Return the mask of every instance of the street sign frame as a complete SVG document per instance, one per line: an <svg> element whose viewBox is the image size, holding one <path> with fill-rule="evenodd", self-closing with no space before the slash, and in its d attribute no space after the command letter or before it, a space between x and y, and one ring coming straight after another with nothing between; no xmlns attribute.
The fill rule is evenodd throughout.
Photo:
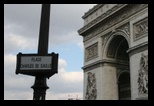
<svg viewBox="0 0 154 106"><path fill-rule="evenodd" d="M53 52L50 54L43 55L37 54L22 54L21 52L17 54L17 58L16 71L15 73L18 74L22 74L34 76L44 76L48 77L48 78L52 76L53 74L58 73L58 54L56 54ZM31 56L34 57L40 57L38 56L42 57L51 56L51 70L50 68L46 69L21 69L21 58L24 57L26 58L27 56L27 58Z"/></svg>

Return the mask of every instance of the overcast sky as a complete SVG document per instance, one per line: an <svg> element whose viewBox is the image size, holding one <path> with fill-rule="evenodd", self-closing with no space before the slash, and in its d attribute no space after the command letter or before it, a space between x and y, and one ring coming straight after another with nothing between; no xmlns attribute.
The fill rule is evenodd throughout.
<svg viewBox="0 0 154 106"><path fill-rule="evenodd" d="M69 95L74 98L78 97L79 99L83 99L83 71L81 68L83 65L83 40L81 36L76 32L83 26L83 22L82 15L90 9L97 4L51 4L50 16L49 43L48 53L54 52L59 53L58 74L54 74L50 79L47 79L47 84L49 88L46 92L46 100L67 100ZM41 8L41 4L5 4L4 7L4 100L33 100L33 89L30 88L34 83L34 77L20 74L16 75L15 73L16 67L16 55L20 52L29 54L33 53L37 53L38 46L38 42L40 23Z"/></svg>

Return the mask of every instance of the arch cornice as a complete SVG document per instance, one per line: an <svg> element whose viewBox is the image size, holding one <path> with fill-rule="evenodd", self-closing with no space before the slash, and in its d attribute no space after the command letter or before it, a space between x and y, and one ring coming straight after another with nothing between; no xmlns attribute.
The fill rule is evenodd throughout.
<svg viewBox="0 0 154 106"><path fill-rule="evenodd" d="M103 55L103 59L106 58L108 50L109 50L109 47L114 38L116 38L118 36L123 36L126 40L128 44L128 45L130 49L130 37L124 30L118 29L113 31L112 32L109 36L110 36L104 45Z"/></svg>
<svg viewBox="0 0 154 106"><path fill-rule="evenodd" d="M121 35L122 36L126 39L129 46L130 48L130 35L125 31L121 29L117 29L115 33L113 33L113 36Z"/></svg>

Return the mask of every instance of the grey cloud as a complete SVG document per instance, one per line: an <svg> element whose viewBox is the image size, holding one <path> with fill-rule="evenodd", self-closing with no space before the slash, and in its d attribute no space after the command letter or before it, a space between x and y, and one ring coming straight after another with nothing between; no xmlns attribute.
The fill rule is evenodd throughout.
<svg viewBox="0 0 154 106"><path fill-rule="evenodd" d="M38 36L37 34L39 30L40 15L41 13L40 8L41 10L41 5L35 4L5 4L4 7L4 23L5 27L7 25L14 25L14 24L20 28L21 26L22 30L12 27L13 30L12 31L11 29L12 33L17 34L24 36L31 36L32 38Z"/></svg>
<svg viewBox="0 0 154 106"><path fill-rule="evenodd" d="M81 4L57 4L59 5L54 4L52 5L51 6L51 12L50 17L51 15L50 23L51 29L51 33L65 33L71 31L76 31L83 26L83 21L81 17L83 16L85 11L87 11L92 5L93 7L93 4L89 5Z"/></svg>
<svg viewBox="0 0 154 106"><path fill-rule="evenodd" d="M4 7L4 36L8 39L4 39L4 53L7 54L11 53L14 54L14 52L18 53L20 49L21 50L25 50L36 49L37 45L33 43L37 43L39 34L41 5L39 4L21 4L23 5L15 4L5 4ZM82 42L82 38L77 34L77 30L83 26L83 21L81 17L82 17L87 10L93 6L93 4L89 5L83 4L53 4L52 6L51 4L50 25L50 45L54 45L55 46L75 43ZM22 96L27 95L26 97L21 99L28 99L30 95L26 93L28 92L33 93L31 88L29 88L33 85L34 81L32 76L30 80L28 76L19 75L15 75L15 65L16 61L13 62L13 63L5 61L4 77L4 81L5 85L4 84L5 99L18 99ZM47 81L47 83L50 88L51 89L46 92L51 91L56 93L60 92L62 93L73 92L82 92L82 86L83 82L81 81L69 82L63 78L61 73L60 75L56 75L51 78ZM22 38L23 39L10 40L10 35L14 36L12 37L21 36ZM18 44L26 44L23 49L21 45ZM23 91L23 95L19 95L15 93L22 93Z"/></svg>
<svg viewBox="0 0 154 106"><path fill-rule="evenodd" d="M39 33L40 21L41 9L41 5L39 4L5 4L4 7L4 24L5 26L9 26L12 27L8 30L7 28L4 32L8 32L31 38L32 39L38 39ZM61 36L66 36L70 32L77 32L77 30L83 26L83 21L81 17L83 16L85 11L87 11L91 6L92 8L93 4L89 5L81 4L51 4L50 23L50 30L49 28L50 33L50 37L51 41L53 36L54 39L54 35L56 38L58 35L58 39L61 39ZM57 45L60 42L56 42Z"/></svg>

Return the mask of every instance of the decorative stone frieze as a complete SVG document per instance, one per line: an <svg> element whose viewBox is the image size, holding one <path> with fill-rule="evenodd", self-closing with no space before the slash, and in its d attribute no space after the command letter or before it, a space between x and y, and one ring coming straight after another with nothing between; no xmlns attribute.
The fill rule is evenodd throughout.
<svg viewBox="0 0 154 106"><path fill-rule="evenodd" d="M133 33L134 37L134 41L139 39L143 37L149 35L147 34L148 32L148 18L146 18L138 22L133 25L133 31L134 35Z"/></svg>
<svg viewBox="0 0 154 106"><path fill-rule="evenodd" d="M96 80L95 73L88 72L87 75L88 73L87 81L86 92L85 99L88 100L96 100L97 94L96 84Z"/></svg>
<svg viewBox="0 0 154 106"><path fill-rule="evenodd" d="M98 55L98 42L90 46L85 49L85 60L87 61L97 57Z"/></svg>
<svg viewBox="0 0 154 106"><path fill-rule="evenodd" d="M79 30L78 32L81 33L91 26L95 24L101 20L106 18L110 15L111 15L112 12L126 5L124 4L119 4L117 5L103 14L92 21Z"/></svg>
<svg viewBox="0 0 154 106"><path fill-rule="evenodd" d="M148 55L146 55L142 54L141 57L140 62L140 66L138 80L138 88L139 94L148 94Z"/></svg>
<svg viewBox="0 0 154 106"><path fill-rule="evenodd" d="M113 10L110 10L100 16L88 24L84 26L84 27L79 30L78 31L78 32L81 36L83 32L85 32L93 26L102 21L103 23L102 22L101 27L97 28L94 28L98 30L96 30L85 36L83 34L84 38L84 41L88 40L95 36L96 36L100 33L119 23L123 21L137 12L147 7L149 5L147 4L134 4L124 5L120 4L122 5L119 4L112 8ZM111 14L113 15L109 17L109 15L111 15L110 11L111 12L116 10L113 9L117 8L123 7L121 6L126 6L122 8L124 9L120 11L117 11L121 13L113 14ZM129 34L129 32L127 28L127 26L124 27L124 28L127 33ZM108 17L110 18L107 18Z"/></svg>

